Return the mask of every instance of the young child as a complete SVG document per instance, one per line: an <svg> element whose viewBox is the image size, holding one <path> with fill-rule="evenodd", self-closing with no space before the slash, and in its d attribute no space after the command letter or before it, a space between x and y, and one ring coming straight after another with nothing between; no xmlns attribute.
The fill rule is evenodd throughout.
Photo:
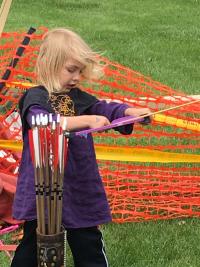
<svg viewBox="0 0 200 267"><path fill-rule="evenodd" d="M39 85L28 90L20 100L19 106L22 123L23 139L24 144L13 210L13 214L14 218L25 221L24 226L24 236L20 244L17 249L11 265L13 267L37 267L36 232L37 227L34 179L34 171L29 149L28 130L30 129L32 116L40 113L47 114L51 113L55 114L60 113L62 118L67 117L67 126L69 131L79 129L100 127L108 124L114 120L129 115L138 116L150 113L149 109L145 108L138 109L130 107L127 105L113 102L109 103L103 100L99 100L95 97L79 89L78 86L81 79L89 80L98 76L99 71L101 67L94 52L89 47L76 33L66 29L59 28L50 31L44 36L37 61L36 66L36 72ZM67 232L67 239L72 252L75 267L107 267L108 263L105 252L102 236L98 226L111 221L111 216L108 203L96 161L92 135L88 134L87 138L74 137L69 140L68 153L68 157L65 169L64 183L63 216L62 222ZM123 134L131 134L133 125L119 126L116 130Z"/></svg>

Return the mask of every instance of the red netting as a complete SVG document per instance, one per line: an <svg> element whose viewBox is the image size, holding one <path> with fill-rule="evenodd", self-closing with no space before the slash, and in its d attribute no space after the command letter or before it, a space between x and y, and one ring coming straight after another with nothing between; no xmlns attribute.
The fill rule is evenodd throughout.
<svg viewBox="0 0 200 267"><path fill-rule="evenodd" d="M110 203L114 220L118 222L171 218L200 215L200 173L199 169L200 155L200 127L199 102L166 112L162 116L156 115L151 125L144 127L139 124L135 125L134 133L130 136L123 136L113 131L106 133L94 134L99 165ZM84 90L102 99L121 101L137 107L149 107L152 111L156 111L183 104L200 96L188 96L182 92L174 90L141 74L123 66L117 63L111 62L105 58L101 58L105 66L105 78L91 85L83 84ZM9 67L11 75L0 93L1 106L0 111L1 118L0 123L0 135L1 143L6 140L21 140L21 126L19 116L16 110L18 99L28 86L24 82L34 83L33 70L41 37L45 29L39 29L39 33L28 36L32 39L28 46L24 46L25 52L20 58L15 68ZM0 72L1 78L9 64L16 54L17 49L26 34L22 33L4 33L1 39ZM20 158L20 152L16 152L12 146L12 149L2 148L0 152L0 172L17 175L18 166ZM0 84L6 81L0 79Z"/></svg>

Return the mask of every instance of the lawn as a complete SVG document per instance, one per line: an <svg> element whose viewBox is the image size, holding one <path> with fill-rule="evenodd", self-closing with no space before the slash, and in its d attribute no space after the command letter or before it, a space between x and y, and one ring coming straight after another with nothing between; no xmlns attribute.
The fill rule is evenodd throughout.
<svg viewBox="0 0 200 267"><path fill-rule="evenodd" d="M76 31L97 51L101 52L112 61L116 61L175 89L192 94L199 94L200 90L199 68L200 56L200 0L192 0L103 0L99 1L91 0L47 0L39 1L13 0L8 19L4 31L10 31L27 30L30 26L37 27L42 25L49 28L62 27L70 27ZM109 260L112 267L200 267L199 259L200 241L200 220L191 218L166 221L158 221L123 224L111 224L103 227L103 231ZM0 252L0 266L5 267L9 266L7 258ZM70 259L69 267L73 266Z"/></svg>

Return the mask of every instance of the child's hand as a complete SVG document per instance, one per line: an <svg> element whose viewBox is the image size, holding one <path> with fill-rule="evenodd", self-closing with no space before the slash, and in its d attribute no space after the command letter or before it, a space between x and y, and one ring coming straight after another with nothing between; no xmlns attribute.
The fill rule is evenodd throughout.
<svg viewBox="0 0 200 267"><path fill-rule="evenodd" d="M110 125L110 122L106 117L97 115L92 115L90 116L89 125L88 124L89 128L97 128L105 126Z"/></svg>
<svg viewBox="0 0 200 267"><path fill-rule="evenodd" d="M151 114L151 112L149 108L127 108L125 111L125 115L128 116L140 117L141 116L148 115L146 116L145 116L143 121L140 122L141 124L146 125L150 123L151 123L151 121L152 117L147 114Z"/></svg>
<svg viewBox="0 0 200 267"><path fill-rule="evenodd" d="M61 116L60 124L64 131L65 130L70 131L74 131L87 128L99 128L103 126L109 125L110 123L108 119L106 117L97 115L82 115L80 116L75 116L67 117Z"/></svg>

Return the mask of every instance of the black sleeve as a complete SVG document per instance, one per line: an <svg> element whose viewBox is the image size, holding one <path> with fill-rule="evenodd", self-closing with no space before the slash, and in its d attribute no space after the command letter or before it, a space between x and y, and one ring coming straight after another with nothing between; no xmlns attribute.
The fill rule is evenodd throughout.
<svg viewBox="0 0 200 267"><path fill-rule="evenodd" d="M19 109L22 125L22 133L24 137L25 130L26 131L31 128L25 118L29 108L33 105L38 105L46 109L48 112L53 113L54 113L53 109L51 107L50 103L48 102L49 96L48 91L43 87L39 86L37 87L33 87L27 90L24 95L20 98L19 103Z"/></svg>
<svg viewBox="0 0 200 267"><path fill-rule="evenodd" d="M44 87L37 86L39 87L33 87L29 89L28 90L21 98L19 101L19 107L20 115L22 120L24 119L28 110L30 106L35 105L39 105L44 108L48 111L54 113L53 109L52 109L50 104L48 101L49 97L48 92Z"/></svg>

